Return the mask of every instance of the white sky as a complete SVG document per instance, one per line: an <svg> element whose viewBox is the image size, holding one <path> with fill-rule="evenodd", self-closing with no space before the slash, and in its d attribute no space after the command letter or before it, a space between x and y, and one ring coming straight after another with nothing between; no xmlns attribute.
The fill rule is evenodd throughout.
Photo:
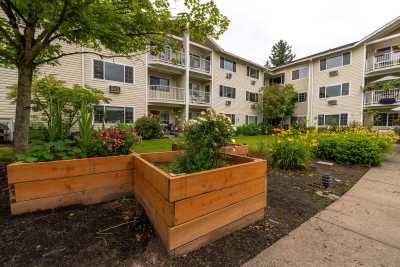
<svg viewBox="0 0 400 267"><path fill-rule="evenodd" d="M358 40L400 15L400 0L290 0L214 0L223 14L227 16L231 22L227 31L217 41L225 50L261 64L265 63L273 44L281 39L285 40L292 46L297 58L298 58Z"/></svg>

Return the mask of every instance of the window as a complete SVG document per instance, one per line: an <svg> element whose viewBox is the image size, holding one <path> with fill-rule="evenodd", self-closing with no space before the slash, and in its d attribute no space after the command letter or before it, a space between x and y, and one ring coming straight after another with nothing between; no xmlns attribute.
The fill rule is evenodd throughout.
<svg viewBox="0 0 400 267"><path fill-rule="evenodd" d="M166 124L167 126L170 122L170 115L169 111L160 111L160 123L162 124Z"/></svg>
<svg viewBox="0 0 400 267"><path fill-rule="evenodd" d="M257 79L259 79L259 70L256 69L251 67L247 66L247 76L250 77Z"/></svg>
<svg viewBox="0 0 400 267"><path fill-rule="evenodd" d="M150 76L150 85L153 86L157 86L157 90L162 91L170 92L169 91L169 87L170 81L167 79L162 78L153 76Z"/></svg>
<svg viewBox="0 0 400 267"><path fill-rule="evenodd" d="M98 105L100 106L95 106L94 111L94 122L97 123L133 123L134 119L134 111L133 107L126 107L106 106L102 106Z"/></svg>
<svg viewBox="0 0 400 267"><path fill-rule="evenodd" d="M246 124L257 124L257 116L255 115L246 115Z"/></svg>
<svg viewBox="0 0 400 267"><path fill-rule="evenodd" d="M235 125L235 114L225 114L225 116L227 116L230 120L232 125Z"/></svg>
<svg viewBox="0 0 400 267"><path fill-rule="evenodd" d="M400 124L399 121L399 113L389 113L388 116L388 126L396 126Z"/></svg>
<svg viewBox="0 0 400 267"><path fill-rule="evenodd" d="M278 75L280 76L272 77L273 78L269 79L269 83L270 85L279 84L284 84L285 82L285 74L283 73L281 74Z"/></svg>
<svg viewBox="0 0 400 267"><path fill-rule="evenodd" d="M334 68L340 67L345 65L349 65L351 61L351 54L350 52L346 52L341 55L333 57L322 59L320 61L320 69L321 71Z"/></svg>
<svg viewBox="0 0 400 267"><path fill-rule="evenodd" d="M374 115L374 126L383 126L387 127L392 126L399 126L400 124L400 117L398 113L378 113Z"/></svg>
<svg viewBox="0 0 400 267"><path fill-rule="evenodd" d="M306 102L307 100L307 92L300 92L302 93L297 93L297 102L299 103Z"/></svg>
<svg viewBox="0 0 400 267"><path fill-rule="evenodd" d="M304 67L306 68L302 68L292 71L292 80L296 80L301 79L308 77L308 67Z"/></svg>
<svg viewBox="0 0 400 267"><path fill-rule="evenodd" d="M236 62L226 59L222 57L220 57L220 68L228 70L234 72L236 72Z"/></svg>
<svg viewBox="0 0 400 267"><path fill-rule="evenodd" d="M291 125L295 125L303 127L307 126L306 125L306 116L292 116L290 121L291 123Z"/></svg>
<svg viewBox="0 0 400 267"><path fill-rule="evenodd" d="M190 111L189 114L189 119L195 119L201 115L201 113L199 112L194 111Z"/></svg>
<svg viewBox="0 0 400 267"><path fill-rule="evenodd" d="M93 62L93 76L95 79L99 79L120 82L129 83L133 84L134 82L134 71L132 66L129 66L120 64L112 63L94 59Z"/></svg>
<svg viewBox="0 0 400 267"><path fill-rule="evenodd" d="M342 113L344 114L338 114L322 115L318 115L318 125L321 126L346 126L348 123L348 114L346 113Z"/></svg>
<svg viewBox="0 0 400 267"><path fill-rule="evenodd" d="M246 91L246 101L254 102L258 102L258 93L254 93L252 92Z"/></svg>
<svg viewBox="0 0 400 267"><path fill-rule="evenodd" d="M220 85L220 97L236 98L235 97L235 93L236 89L231 87Z"/></svg>
<svg viewBox="0 0 400 267"><path fill-rule="evenodd" d="M350 85L349 83L342 83L344 84L324 87L320 87L319 90L319 98L323 98L334 97L340 96L349 95Z"/></svg>

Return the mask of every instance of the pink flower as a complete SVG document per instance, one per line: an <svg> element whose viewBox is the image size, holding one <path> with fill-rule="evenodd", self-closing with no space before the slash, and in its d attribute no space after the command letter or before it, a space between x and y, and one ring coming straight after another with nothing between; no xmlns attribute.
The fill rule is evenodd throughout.
<svg viewBox="0 0 400 267"><path fill-rule="evenodd" d="M105 140L109 139L109 135L108 131L103 131L101 135L101 137Z"/></svg>

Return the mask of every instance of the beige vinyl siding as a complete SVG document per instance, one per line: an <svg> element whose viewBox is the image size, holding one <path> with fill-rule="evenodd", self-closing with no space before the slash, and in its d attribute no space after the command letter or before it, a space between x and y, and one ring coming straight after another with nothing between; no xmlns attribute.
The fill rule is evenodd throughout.
<svg viewBox="0 0 400 267"><path fill-rule="evenodd" d="M364 50L362 46L360 46L351 50L351 61L350 65L346 65L338 68L320 71L320 59L313 60L313 71L312 94L309 98L312 102L312 113L311 117L313 126L317 125L317 116L320 114L333 114L348 113L348 123L355 122L362 123L362 96L363 96L361 88L363 81L363 66L364 62L363 58ZM350 83L349 95L319 99L319 87L342 84L344 83ZM334 77L329 77L329 71L338 70L338 75ZM328 100L333 100L337 99L337 105L331 106L328 105ZM329 56L336 56L333 54Z"/></svg>
<svg viewBox="0 0 400 267"><path fill-rule="evenodd" d="M4 68L0 68L0 119L2 120L7 119L5 120L12 119L13 121L15 114L15 105L11 104L9 99L8 101L7 97L9 92L9 88L8 87L12 85L17 83L17 76L18 78L17 70L15 69Z"/></svg>
<svg viewBox="0 0 400 267"><path fill-rule="evenodd" d="M219 113L228 114L235 114L236 118L235 126L245 124L246 115L259 115L258 121L261 121L261 118L256 110L251 108L252 102L246 101L246 91L257 93L263 86L263 70L251 65L249 65L244 62L238 60L238 59L220 54L214 51L212 56L213 62L212 61L213 66L212 97L213 108ZM219 91L220 85L222 85L236 88L236 98L233 99L219 96ZM220 56L236 62L236 72L232 72L220 68ZM259 79L252 78L247 76L247 66L259 69ZM227 73L232 73L232 78L227 80L226 76ZM231 105L226 107L225 103L227 100L231 101ZM255 80L255 85L250 84Z"/></svg>

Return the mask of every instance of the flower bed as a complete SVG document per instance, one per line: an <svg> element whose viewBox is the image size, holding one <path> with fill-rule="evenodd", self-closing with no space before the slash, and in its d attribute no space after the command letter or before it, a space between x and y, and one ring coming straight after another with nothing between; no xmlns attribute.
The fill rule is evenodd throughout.
<svg viewBox="0 0 400 267"><path fill-rule="evenodd" d="M140 201L158 234L170 254L178 255L186 253L256 221L263 217L266 204L266 161L235 155L226 155L231 166L204 171L178 175L168 174L158 168L156 164L172 162L182 151L142 154L135 157L135 196Z"/></svg>
<svg viewBox="0 0 400 267"><path fill-rule="evenodd" d="M41 210L52 209L60 207L78 204L94 204L133 194L133 181L134 159L132 155L124 155L120 156L100 157L82 159L62 160L34 163L23 163L19 162L7 165L8 178L8 182L10 194L11 212L14 215Z"/></svg>

